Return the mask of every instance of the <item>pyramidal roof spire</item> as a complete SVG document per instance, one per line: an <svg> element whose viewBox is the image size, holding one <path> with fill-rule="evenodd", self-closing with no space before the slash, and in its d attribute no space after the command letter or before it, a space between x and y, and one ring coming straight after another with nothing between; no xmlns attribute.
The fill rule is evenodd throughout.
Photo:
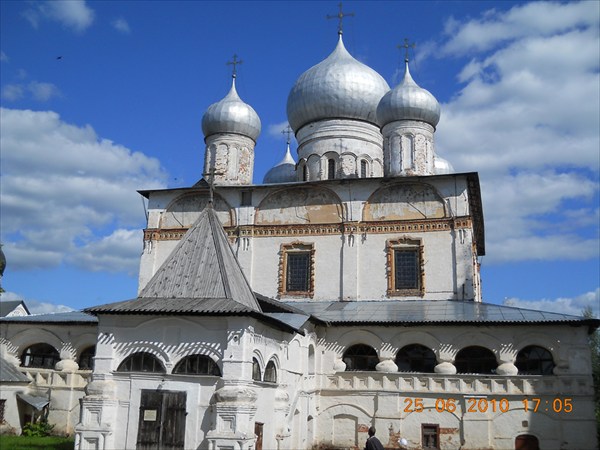
<svg viewBox="0 0 600 450"><path fill-rule="evenodd" d="M204 208L197 220L184 236L173 251L144 288L139 295L139 299L180 299L187 302L197 300L221 300L226 302L220 306L219 310L227 309L227 303L231 306L232 310L239 311L240 305L251 311L260 312L262 311L251 288L229 244L223 228L213 208Z"/></svg>

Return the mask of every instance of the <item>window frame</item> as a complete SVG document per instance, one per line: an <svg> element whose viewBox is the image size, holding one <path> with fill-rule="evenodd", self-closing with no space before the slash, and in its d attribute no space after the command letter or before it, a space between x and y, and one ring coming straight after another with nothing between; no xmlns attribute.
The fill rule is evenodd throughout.
<svg viewBox="0 0 600 450"><path fill-rule="evenodd" d="M146 373L165 374L166 370L164 365L160 359L153 354L148 352L137 352L127 356L127 357L122 360L115 371L117 373ZM143 370L145 364L144 357L149 357L148 360L152 362L152 370ZM134 363L134 358L141 358L139 362L136 362L136 365L142 366L142 370L138 370L134 370L132 366ZM126 363L130 366L131 367L126 367ZM155 370L158 368L159 370Z"/></svg>
<svg viewBox="0 0 600 450"><path fill-rule="evenodd" d="M61 361L60 353L55 347L48 343L38 342L40 343L33 344L27 347L21 354L21 366L23 367L47 369L55 369L56 364Z"/></svg>
<svg viewBox="0 0 600 450"><path fill-rule="evenodd" d="M398 367L398 371L404 373L434 373L434 369L437 364L437 358L434 351L428 347L417 343L412 343L404 346L398 350L394 361ZM400 365L401 362L406 362L409 366L409 370L404 370ZM399 361L402 356L405 356L406 361Z"/></svg>
<svg viewBox="0 0 600 450"><path fill-rule="evenodd" d="M94 370L94 361L96 350L96 346L92 345L87 347L82 350L78 358L79 370ZM87 363L85 368L83 363Z"/></svg>
<svg viewBox="0 0 600 450"><path fill-rule="evenodd" d="M368 371L371 372L376 370L376 366L379 362L379 356L376 349L367 344L362 343L358 343L347 347L342 356L342 360L346 365L345 371L352 372ZM354 360L352 364L347 363L348 359ZM348 367L353 366L355 367Z"/></svg>
<svg viewBox="0 0 600 450"><path fill-rule="evenodd" d="M206 355L200 354L193 354L182 357L172 369L172 374L179 375L206 376L213 376L220 377L222 376L221 371L217 363L213 359ZM201 365L201 361L206 361L206 371L200 371ZM190 370L190 366L193 366L195 364L196 368L195 372ZM182 371L183 364L185 366Z"/></svg>
<svg viewBox="0 0 600 450"><path fill-rule="evenodd" d="M260 363L256 357L253 357L252 362L252 380L256 382L262 382L262 373Z"/></svg>
<svg viewBox="0 0 600 450"><path fill-rule="evenodd" d="M423 297L425 293L424 248L422 240L403 237L399 239L388 240L386 244L387 266L387 276L388 282L387 295L392 297L411 296ZM415 281L416 287L412 288L399 288L396 286L397 282L396 275L396 252L409 252L415 254L416 258L416 277Z"/></svg>
<svg viewBox="0 0 600 450"><path fill-rule="evenodd" d="M263 378L263 382L276 384L278 382L277 375L277 366L274 361L275 360L270 360L265 367Z"/></svg>
<svg viewBox="0 0 600 450"><path fill-rule="evenodd" d="M457 353L454 360L454 364L457 370L457 374L467 374L490 375L495 374L498 364L497 358L493 351L488 348L481 345L470 345L460 349ZM489 370L486 369L489 364Z"/></svg>
<svg viewBox="0 0 600 450"><path fill-rule="evenodd" d="M421 437L422 441L421 442L423 450L440 450L440 439L439 424L423 423L421 425ZM426 441L425 436L427 435L435 435L436 445L432 447L433 446L425 446Z"/></svg>
<svg viewBox="0 0 600 450"><path fill-rule="evenodd" d="M280 248L279 281L278 291L279 297L305 297L314 298L314 277L315 255L314 243L306 243L296 242L288 244L282 244ZM288 254L301 253L308 255L308 279L306 280L308 289L306 291L302 290L288 290Z"/></svg>
<svg viewBox="0 0 600 450"><path fill-rule="evenodd" d="M519 375L553 375L556 364L551 351L544 347L537 345L527 345L518 352L515 359L515 366L517 367ZM532 352L538 353L532 356Z"/></svg>

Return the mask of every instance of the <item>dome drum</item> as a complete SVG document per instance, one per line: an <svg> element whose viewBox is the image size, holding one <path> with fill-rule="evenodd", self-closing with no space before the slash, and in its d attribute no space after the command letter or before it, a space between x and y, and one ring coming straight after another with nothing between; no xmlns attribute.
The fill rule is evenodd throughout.
<svg viewBox="0 0 600 450"><path fill-rule="evenodd" d="M254 164L254 150L255 142L247 136L227 133L216 133L205 138L206 146L204 165L204 174L208 174L214 168L214 181L215 185L248 185L252 184Z"/></svg>
<svg viewBox="0 0 600 450"><path fill-rule="evenodd" d="M435 174L434 161L435 154L434 145L434 127L424 122L410 121L402 121L389 123L383 128L385 172L385 176L414 176L431 175Z"/></svg>
<svg viewBox="0 0 600 450"><path fill-rule="evenodd" d="M376 125L365 122L353 120L336 119L319 121L303 127L297 132L299 158L309 160L315 157L320 159L329 153L335 153L338 160L345 161L343 155L350 155L355 160L363 155L370 160L383 160L383 138L379 129ZM344 164L335 171L335 178L355 178L358 170ZM310 180L329 178L327 169L315 171L313 168L310 172Z"/></svg>

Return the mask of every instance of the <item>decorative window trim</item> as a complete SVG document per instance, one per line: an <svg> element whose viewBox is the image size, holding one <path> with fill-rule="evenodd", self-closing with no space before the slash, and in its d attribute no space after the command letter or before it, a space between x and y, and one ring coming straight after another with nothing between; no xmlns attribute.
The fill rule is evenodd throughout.
<svg viewBox="0 0 600 450"><path fill-rule="evenodd" d="M280 248L279 279L278 293L279 297L305 297L314 298L314 277L315 253L314 244L308 243L295 242L290 244L282 244ZM287 256L292 253L309 253L309 264L308 287L308 291L287 291Z"/></svg>
<svg viewBox="0 0 600 450"><path fill-rule="evenodd" d="M388 280L387 293L388 296L416 296L423 297L425 293L424 260L424 248L421 239L412 239L404 237L396 240L388 240L386 244L387 268L387 282ZM396 270L395 263L395 257L396 251L416 252L418 269L417 280L417 287L408 289L397 289L395 275Z"/></svg>

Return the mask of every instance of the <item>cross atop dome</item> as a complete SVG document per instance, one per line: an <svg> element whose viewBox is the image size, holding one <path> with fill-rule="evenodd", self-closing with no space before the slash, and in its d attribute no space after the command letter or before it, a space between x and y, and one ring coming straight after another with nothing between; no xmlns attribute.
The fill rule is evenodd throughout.
<svg viewBox="0 0 600 450"><path fill-rule="evenodd" d="M410 44L409 45L409 40L408 38L404 38L404 43L397 46L397 48L401 49L404 48L405 50L405 63L409 63L409 48L412 48L414 53L414 47L415 49L416 45L414 42Z"/></svg>
<svg viewBox="0 0 600 450"><path fill-rule="evenodd" d="M236 66L243 63L243 61L237 59L237 54L234 54L232 60L233 61L230 61L226 62L226 65L232 65L233 67L232 78L236 78L237 74L237 70L236 72L237 67Z"/></svg>
<svg viewBox="0 0 600 450"><path fill-rule="evenodd" d="M326 19L333 19L337 18L339 20L338 29L338 35L342 36L343 32L343 18L346 17L353 17L355 13L344 13L343 10L343 6L341 1L338 5L339 6L339 10L338 14L334 15L328 15L327 14Z"/></svg>

